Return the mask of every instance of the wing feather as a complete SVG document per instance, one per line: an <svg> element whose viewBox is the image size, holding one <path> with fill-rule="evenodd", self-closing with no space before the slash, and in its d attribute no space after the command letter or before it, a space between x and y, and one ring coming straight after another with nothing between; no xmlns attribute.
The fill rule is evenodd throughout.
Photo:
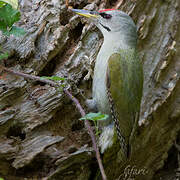
<svg viewBox="0 0 180 180"><path fill-rule="evenodd" d="M135 50L130 49L126 50L122 50L118 53L112 54L108 61L108 65L106 77L106 81L107 93L109 101L111 105L111 109L112 117L114 121L116 128L118 137L120 141L121 146L125 154L128 154L129 138L132 131L136 114L140 112L140 105L142 94L143 79L142 68L141 63Z"/></svg>

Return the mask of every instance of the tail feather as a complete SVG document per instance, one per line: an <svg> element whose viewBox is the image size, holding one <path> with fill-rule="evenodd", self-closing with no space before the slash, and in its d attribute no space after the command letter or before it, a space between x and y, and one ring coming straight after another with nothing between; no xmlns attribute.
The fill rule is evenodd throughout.
<svg viewBox="0 0 180 180"><path fill-rule="evenodd" d="M101 153L104 153L106 149L110 148L111 147L113 143L114 129L114 125L112 124L109 125L104 127L100 136L99 141L99 145L101 148Z"/></svg>

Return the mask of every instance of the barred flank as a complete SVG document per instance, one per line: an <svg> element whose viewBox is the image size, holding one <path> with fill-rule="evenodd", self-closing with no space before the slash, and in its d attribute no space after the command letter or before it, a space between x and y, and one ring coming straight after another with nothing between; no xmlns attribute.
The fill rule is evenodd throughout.
<svg viewBox="0 0 180 180"><path fill-rule="evenodd" d="M114 107L114 103L110 92L108 88L107 89L107 94L110 105L110 107L112 118L114 122L118 138L120 142L120 145L124 154L125 154L127 158L128 155L128 146L125 141L125 137L123 136L120 128L119 121L118 121L116 113Z"/></svg>

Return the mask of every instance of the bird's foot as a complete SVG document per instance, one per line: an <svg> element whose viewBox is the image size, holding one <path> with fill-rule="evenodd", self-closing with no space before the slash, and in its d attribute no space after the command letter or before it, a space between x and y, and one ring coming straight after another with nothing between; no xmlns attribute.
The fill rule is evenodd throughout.
<svg viewBox="0 0 180 180"><path fill-rule="evenodd" d="M98 110L97 109L97 105L95 100L93 99L87 99L85 102L86 106L87 106L89 111L97 112Z"/></svg>

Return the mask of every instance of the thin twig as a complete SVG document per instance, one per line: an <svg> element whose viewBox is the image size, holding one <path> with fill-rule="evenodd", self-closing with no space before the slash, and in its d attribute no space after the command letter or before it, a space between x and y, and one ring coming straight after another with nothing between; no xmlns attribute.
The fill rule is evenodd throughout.
<svg viewBox="0 0 180 180"><path fill-rule="evenodd" d="M85 125L87 128L92 141L93 147L96 153L96 156L100 170L103 180L107 180L107 179L102 162L99 151L98 147L96 143L96 139L91 126L88 120L85 120ZM1 65L0 64L0 68L9 73L19 76L24 77L26 79L30 79L34 81L39 81L50 85L54 87L59 87L58 83L55 82L51 80L45 79L40 78L42 77L27 74L20 72L15 71L7 68ZM79 111L82 117L86 115L86 114L84 110L77 99L66 89L63 89L64 93L74 102L76 107Z"/></svg>
<svg viewBox="0 0 180 180"><path fill-rule="evenodd" d="M92 141L93 147L96 153L96 156L99 166L103 180L106 180L107 179L105 173L102 163L102 159L101 161L99 150L98 147L96 143L95 136L93 132L92 128L88 120L85 120L85 125L87 128ZM82 117L86 115L84 114L86 114L84 110L77 99L73 96L72 95L68 90L64 90L64 91L75 104L80 113Z"/></svg>
<svg viewBox="0 0 180 180"><path fill-rule="evenodd" d="M3 69L5 71L18 76L24 77L26 79L30 79L34 81L39 81L50 85L54 87L59 87L59 86L56 82L46 79L40 78L42 77L27 74L20 72L15 71L7 68L1 65L0 64L0 69Z"/></svg>

